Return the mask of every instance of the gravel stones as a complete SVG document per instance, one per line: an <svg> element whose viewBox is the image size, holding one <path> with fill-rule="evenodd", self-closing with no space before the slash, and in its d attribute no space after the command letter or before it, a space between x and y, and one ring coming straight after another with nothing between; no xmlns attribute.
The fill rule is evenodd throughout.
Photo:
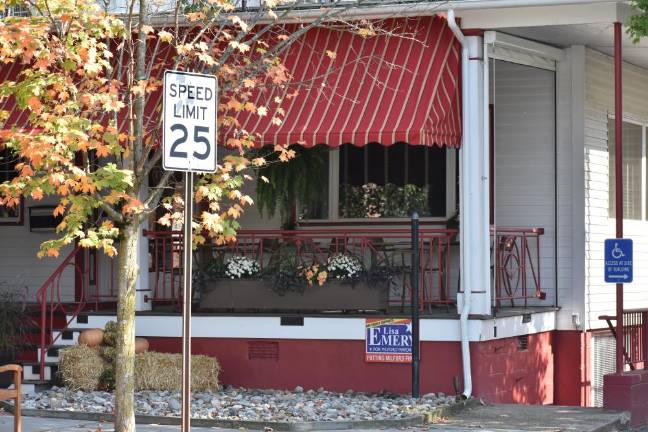
<svg viewBox="0 0 648 432"><path fill-rule="evenodd" d="M374 420L399 419L428 412L436 407L454 404L454 399L441 394L430 393L417 400L409 397L391 394L377 395L348 391L344 393L331 392L321 389L304 391L303 387L297 386L294 391L270 390L259 390L229 387L215 392L193 392L192 397L192 417L208 419L261 421L296 422L347 420ZM114 394L97 390L93 392L71 391L53 386L52 390L23 396L23 409L39 409L103 413L112 413L114 409ZM135 394L137 415L179 416L181 409L181 394L176 391L140 391Z"/></svg>

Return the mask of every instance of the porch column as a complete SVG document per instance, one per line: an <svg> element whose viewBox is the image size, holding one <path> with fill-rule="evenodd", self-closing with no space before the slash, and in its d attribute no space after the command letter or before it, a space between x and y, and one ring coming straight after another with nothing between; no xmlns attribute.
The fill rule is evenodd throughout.
<svg viewBox="0 0 648 432"><path fill-rule="evenodd" d="M152 294L149 284L149 251L148 238L144 236L144 230L149 229L149 221L147 217L141 225L138 233L139 239L138 261L139 273L136 282L136 303L135 305L136 311L147 311L152 309L152 303L150 299ZM140 199L143 203L148 196L147 192L143 192ZM142 188L146 191L149 190L146 188Z"/></svg>
<svg viewBox="0 0 648 432"><path fill-rule="evenodd" d="M470 314L480 314L487 315L491 313L489 198L489 156L488 129L487 84L485 79L484 48L482 36L467 36L464 41L468 49L468 62L463 68L462 84L463 88L463 141L460 153L460 232L461 284L462 292L458 297L459 311L463 309L466 294L471 296Z"/></svg>

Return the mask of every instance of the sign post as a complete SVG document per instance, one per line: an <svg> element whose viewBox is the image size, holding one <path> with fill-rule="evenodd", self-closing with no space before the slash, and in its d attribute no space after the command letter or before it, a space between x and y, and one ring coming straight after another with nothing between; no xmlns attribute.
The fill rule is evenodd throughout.
<svg viewBox="0 0 648 432"><path fill-rule="evenodd" d="M216 169L216 133L217 81L215 76L177 71L166 71L164 75L163 118L163 166L165 170L184 171L184 235L183 268L184 266L182 333L183 340L182 383L182 413L181 432L190 432L191 404L191 311L192 289L192 244L193 176L194 172L205 173L213 173Z"/></svg>
<svg viewBox="0 0 648 432"><path fill-rule="evenodd" d="M414 212L411 218L411 237L412 259L411 265L412 267L411 279L412 293L412 348L412 398L419 398L419 386L420 382L419 369L420 358L419 343L419 269L420 264L419 247L419 217L418 213Z"/></svg>

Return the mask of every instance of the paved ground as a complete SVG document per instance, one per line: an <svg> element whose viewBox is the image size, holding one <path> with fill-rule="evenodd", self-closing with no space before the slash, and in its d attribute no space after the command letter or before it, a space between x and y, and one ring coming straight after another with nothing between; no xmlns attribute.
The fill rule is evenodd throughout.
<svg viewBox="0 0 648 432"><path fill-rule="evenodd" d="M455 432L469 432L473 431L492 432L611 432L622 429L605 427L616 422L622 415L618 413L604 411L600 409L544 406L497 405L495 406L482 406L464 411L457 418L448 419L442 423L423 428L412 429L412 432L424 431L429 432L443 430ZM110 432L114 430L110 424L99 424L95 422L25 417L23 421L23 432ZM137 432L158 432L177 431L179 426L137 425ZM12 432L13 418L0 412L0 432ZM192 432L232 432L232 430L216 428L192 428Z"/></svg>
<svg viewBox="0 0 648 432"><path fill-rule="evenodd" d="M623 415L615 412L610 412L595 408L546 406L504 405L494 405L492 406L482 406L464 411L459 415L442 423L430 427L429 430L467 431L500 432L530 431L547 432L574 432L603 431L606 426L614 423ZM612 432L618 429L607 429Z"/></svg>

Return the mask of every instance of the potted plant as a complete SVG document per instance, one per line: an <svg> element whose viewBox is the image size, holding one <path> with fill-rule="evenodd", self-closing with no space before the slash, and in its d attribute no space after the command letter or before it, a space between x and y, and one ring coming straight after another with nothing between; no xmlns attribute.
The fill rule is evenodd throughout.
<svg viewBox="0 0 648 432"><path fill-rule="evenodd" d="M25 312L25 298L22 293L3 284L0 287L0 365L12 363L15 363L19 350L19 345L23 339L26 323L28 318ZM0 388L5 388L13 383L13 375L8 374L0 374Z"/></svg>
<svg viewBox="0 0 648 432"><path fill-rule="evenodd" d="M201 282L200 309L256 309L259 303L264 301L263 291L269 291L261 278L261 268L257 260L247 256L235 255L225 259L219 257L213 260L202 273Z"/></svg>
<svg viewBox="0 0 648 432"><path fill-rule="evenodd" d="M260 212L272 218L276 213L280 214L283 229L289 230L294 229L296 224L297 204L306 208L316 208L320 203L322 194L328 187L328 173L327 160L329 148L323 144L308 149L300 145L292 145L288 147L294 156L286 162L279 162L277 153L264 150L258 150L251 156L256 157L263 157L267 163L259 169L257 180L256 201Z"/></svg>
<svg viewBox="0 0 648 432"><path fill-rule="evenodd" d="M218 270L205 273L200 303L201 310L227 309L232 310L302 311L347 310L387 310L390 278L386 277L380 278L365 269L360 259L350 254L335 254L330 256L324 264L307 260L297 253L296 249L288 245L282 245L273 251L263 271L258 261L249 257L236 255L220 262L213 263L209 268Z"/></svg>

